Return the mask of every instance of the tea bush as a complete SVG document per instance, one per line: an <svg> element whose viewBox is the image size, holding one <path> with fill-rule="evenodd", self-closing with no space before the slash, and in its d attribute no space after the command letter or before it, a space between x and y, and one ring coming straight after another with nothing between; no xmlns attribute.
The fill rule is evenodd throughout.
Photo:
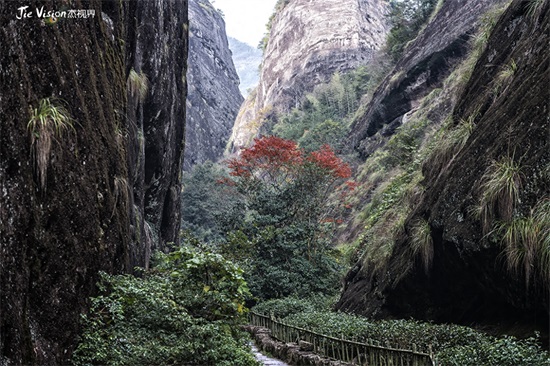
<svg viewBox="0 0 550 366"><path fill-rule="evenodd" d="M343 313L311 311L292 314L284 318L285 323L310 330L323 334L352 340L365 341L369 339L403 349L412 349L414 343L420 350L427 351L431 346L440 364L444 365L467 366L481 365L488 366L509 366L530 365L545 366L550 365L550 359L548 353L542 350L536 337L522 340L509 336L498 338L493 337L464 326L443 324L438 325L414 320L394 320L372 321L363 317ZM301 304L304 308L308 306Z"/></svg>
<svg viewBox="0 0 550 366"><path fill-rule="evenodd" d="M244 320L244 300L250 295L239 268L219 255L183 247L169 254L159 254L156 267L143 273L143 278L127 275L113 275L102 274L100 285L101 294L92 300L90 312L83 316L83 333L73 359L74 365L224 365L229 366L236 365L251 366L257 364L247 345L249 339L237 328Z"/></svg>

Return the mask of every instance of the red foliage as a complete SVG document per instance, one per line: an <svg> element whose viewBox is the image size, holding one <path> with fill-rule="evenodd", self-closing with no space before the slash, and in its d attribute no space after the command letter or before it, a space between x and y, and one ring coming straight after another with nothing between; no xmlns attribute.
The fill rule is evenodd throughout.
<svg viewBox="0 0 550 366"><path fill-rule="evenodd" d="M308 158L309 161L328 171L330 175L336 178L349 178L351 175L351 169L349 165L336 156L334 152L330 146L325 144L317 151L311 153Z"/></svg>
<svg viewBox="0 0 550 366"><path fill-rule="evenodd" d="M345 183L347 187L350 192L354 190L358 187L358 183L354 181L348 180L350 181L346 181Z"/></svg>
<svg viewBox="0 0 550 366"><path fill-rule="evenodd" d="M334 181L351 177L351 170L348 164L343 162L334 152L329 145L324 145L320 149L305 156L303 152L294 141L284 139L274 136L264 136L254 140L253 146L242 151L240 157L229 160L227 164L230 169L230 175L234 177L248 179L253 177L276 186L287 183L299 178L304 178L318 182L327 178ZM355 188L355 183L349 183L345 187L350 191Z"/></svg>
<svg viewBox="0 0 550 366"><path fill-rule="evenodd" d="M254 146L243 150L239 158L228 160L228 166L231 170L230 175L238 177L250 177L253 171L260 169L263 170L275 171L283 167L288 168L301 165L303 161L302 153L295 142L290 140L286 140L275 136L268 136L255 139Z"/></svg>
<svg viewBox="0 0 550 366"><path fill-rule="evenodd" d="M330 218L326 218L320 221L323 223L331 223L342 224L343 222L343 220L341 219Z"/></svg>
<svg viewBox="0 0 550 366"><path fill-rule="evenodd" d="M230 159L227 163L229 169L231 170L230 173L231 176L242 177L250 177L251 175L251 171L250 166L246 162L241 159L237 158L232 158L234 159Z"/></svg>
<svg viewBox="0 0 550 366"><path fill-rule="evenodd" d="M289 210L295 210L295 216L319 215L314 219L320 222L341 224L343 220L335 218L325 218L327 213L336 209L328 206L331 194L335 192L340 195L340 202L333 204L341 212L341 205L345 205L349 210L351 206L346 198L358 185L352 181L340 182L351 176L351 167L337 156L329 145L324 145L318 150L307 154L293 141L284 139L274 136L264 136L254 140L254 145L242 151L239 157L227 161L233 181L242 192L253 191L266 188L276 192L291 192L292 201L289 205ZM220 183L230 184L230 178ZM324 222L320 220L322 216L325 216Z"/></svg>

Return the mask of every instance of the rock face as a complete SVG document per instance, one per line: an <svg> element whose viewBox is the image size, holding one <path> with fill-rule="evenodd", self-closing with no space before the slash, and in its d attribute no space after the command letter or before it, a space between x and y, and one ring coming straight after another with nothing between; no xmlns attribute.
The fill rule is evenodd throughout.
<svg viewBox="0 0 550 366"><path fill-rule="evenodd" d="M363 113L354 120L351 137L356 149L364 156L370 155L379 145L378 136L373 136L381 130L382 135L391 135L392 131L403 122L403 116L416 106L418 100L425 96L434 89L441 87L443 81L452 71L459 62L463 60L468 49L468 40L480 23L481 17L489 8L504 2L499 0L467 0L463 1L445 1L435 17L405 51L403 57L399 60L394 69L383 81L376 91Z"/></svg>
<svg viewBox="0 0 550 366"><path fill-rule="evenodd" d="M232 127L243 99L239 90L239 79L234 66L225 31L225 23L222 17L207 0L189 0L190 39L189 68L187 75L189 89L187 101L187 122L184 167L187 172L193 165L202 163L208 160L215 161L221 157L224 151L231 132Z"/></svg>
<svg viewBox="0 0 550 366"><path fill-rule="evenodd" d="M149 252L154 249L165 249L166 243L177 241L179 232L180 200L181 183L179 178L181 169L184 144L186 109L185 102L187 85L184 76L187 70L188 31L187 1L171 0L158 2L142 1L130 3L130 14L135 14L135 22L131 25L127 38L126 71L132 69L148 78L148 91L142 95L133 91L130 77L127 85L129 90L127 115L130 121L128 130L129 152L129 172L133 187L129 207L134 242L145 245L145 257L136 261L148 266Z"/></svg>
<svg viewBox="0 0 550 366"><path fill-rule="evenodd" d="M550 5L546 0L531 14L522 0L514 0L498 21L463 93L459 96L453 112L453 121L475 116L475 127L465 146L446 167L437 170L427 165L424 169L426 191L408 219L404 237L398 241L387 268L383 274L377 274L360 263L348 274L342 296L337 306L341 310L350 311L376 317L412 317L445 322L466 323L477 322L535 328L548 333L548 281L533 277L528 285L522 270L519 274L509 273L503 260L501 243L484 238L480 219L473 215L471 209L480 200L482 176L493 161L509 156L519 163L525 185L520 192L518 211L526 216L535 203L550 197L548 170L550 165L550 123L549 119L550 81L548 45L550 36L549 27ZM399 273L399 261L407 255L410 246L412 222L422 218L429 223L434 252L432 265L427 274L419 264L407 273ZM495 91L495 82L512 62L518 67L503 87Z"/></svg>
<svg viewBox="0 0 550 366"><path fill-rule="evenodd" d="M186 86L182 78L186 71L187 37L187 1L163 1L106 2L90 0L84 8L96 11L94 17L76 19L60 18L54 25L36 18L34 5L29 6L33 18L16 20L16 9L30 4L22 1L2 2L0 6L2 56L0 60L0 235L1 250L0 285L2 292L0 319L0 365L39 365L68 364L77 339L80 313L86 310L90 296L95 295L98 272L121 273L146 264L148 253L152 248L177 239L179 216L179 176L183 143ZM57 108L63 106L74 121L74 128L62 129L58 135L43 129L27 127L34 109L47 98ZM131 78L131 68L148 76L148 92L138 99ZM55 4L47 3L44 10L59 10ZM151 238L151 233L158 233L156 244Z"/></svg>
<svg viewBox="0 0 550 366"><path fill-rule="evenodd" d="M266 115L272 112L286 112L300 103L303 95L319 83L327 81L337 71L344 72L355 68L372 58L374 51L383 46L388 29L384 19L387 9L387 2L383 0L321 0L317 1L301 0L291 0L276 15L272 25L260 75L260 80L256 92L242 108L236 121L230 141L234 150L247 145L257 134Z"/></svg>
<svg viewBox="0 0 550 366"><path fill-rule="evenodd" d="M239 90L244 97L247 97L250 91L258 85L259 77L259 68L262 58L262 51L234 38L230 37L228 39L230 48L233 55L233 59L240 82Z"/></svg>

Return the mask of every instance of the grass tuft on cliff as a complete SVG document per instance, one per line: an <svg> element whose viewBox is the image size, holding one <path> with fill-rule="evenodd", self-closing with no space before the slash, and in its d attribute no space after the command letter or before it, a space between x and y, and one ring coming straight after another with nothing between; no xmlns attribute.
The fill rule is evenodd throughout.
<svg viewBox="0 0 550 366"><path fill-rule="evenodd" d="M502 219L508 222L512 220L513 213L519 202L519 194L522 187L523 176L520 164L515 161L513 157L507 156L498 161L493 161L486 171L482 178L482 184L481 189L482 193L481 204L481 217L484 230L487 233L492 224L493 219L498 216Z"/></svg>
<svg viewBox="0 0 550 366"><path fill-rule="evenodd" d="M67 109L58 102L52 102L49 97L39 101L38 107L34 108L30 107L30 119L26 127L30 133L31 141L31 154L34 155L34 162L36 174L38 178L41 190L45 190L46 186L47 169L49 162L53 138L62 136L62 132L70 129L74 130L73 121Z"/></svg>
<svg viewBox="0 0 550 366"><path fill-rule="evenodd" d="M550 199L546 198L540 202L533 208L528 216L518 216L508 221L502 221L496 224L494 230L502 240L508 269L512 272L516 274L523 270L527 286L535 274L534 271L538 268L538 274L542 281L547 281L550 277Z"/></svg>
<svg viewBox="0 0 550 366"><path fill-rule="evenodd" d="M431 234L431 229L429 223L425 220L422 219L415 222L412 228L411 243L411 248L415 256L419 255L421 259L425 272L428 273L432 263L434 252L433 240Z"/></svg>
<svg viewBox="0 0 550 366"><path fill-rule="evenodd" d="M128 79L128 87L132 96L137 97L142 103L147 94L149 86L149 82L148 78L146 74L142 72L138 73L133 68L130 72Z"/></svg>

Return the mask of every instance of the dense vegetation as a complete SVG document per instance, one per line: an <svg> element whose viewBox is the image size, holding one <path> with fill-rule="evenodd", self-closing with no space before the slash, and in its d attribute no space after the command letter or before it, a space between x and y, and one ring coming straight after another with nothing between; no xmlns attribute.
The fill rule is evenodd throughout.
<svg viewBox="0 0 550 366"><path fill-rule="evenodd" d="M431 346L439 362L443 365L466 366L485 366L550 365L550 360L547 353L542 351L537 338L532 338L521 340L508 336L496 338L463 326L443 324L439 325L411 320L394 320L372 321L363 317L342 313L336 313L314 301L314 302L302 299L287 298L265 302L254 307L253 311L267 315L272 315L288 324L320 333L326 335L365 342L369 339L377 340L383 344L387 343L395 347L405 349L412 349L414 344L421 350L427 350Z"/></svg>
<svg viewBox="0 0 550 366"><path fill-rule="evenodd" d="M300 146L308 151L319 149L323 145L328 144L335 150L340 152L348 150L345 139L349 130L349 125L354 114L359 106L361 97L374 87L379 80L380 72L365 67L361 67L344 75L334 74L329 82L317 85L312 92L307 94L299 107L293 109L290 113L279 116L277 122L270 131L280 137L296 141Z"/></svg>
<svg viewBox="0 0 550 366"><path fill-rule="evenodd" d="M83 317L84 332L73 360L76 365L156 365L167 364L182 365L257 365L248 348L248 338L238 330L237 325L243 322L245 311L244 302L250 295L241 269L219 255L194 247L188 242L186 246L180 247L168 254L158 254L155 267L138 277L127 275L109 276L104 273L100 285L101 295L93 299L89 314Z"/></svg>
<svg viewBox="0 0 550 366"><path fill-rule="evenodd" d="M295 142L273 136L258 138L252 147L244 150L239 157L227 161L227 172L213 164L197 167L186 181L187 185L184 201L186 209L184 227L191 229L192 234L208 239L211 245L225 255L242 264L247 271L246 277L254 297L265 299L295 294L304 296L313 293L331 293L337 290L340 271L336 255L330 245L330 233L345 205L347 196L354 188L354 183L346 180L352 174L349 166L336 156L328 144L310 152L300 149ZM338 200L330 200L331 194L337 194Z"/></svg>

